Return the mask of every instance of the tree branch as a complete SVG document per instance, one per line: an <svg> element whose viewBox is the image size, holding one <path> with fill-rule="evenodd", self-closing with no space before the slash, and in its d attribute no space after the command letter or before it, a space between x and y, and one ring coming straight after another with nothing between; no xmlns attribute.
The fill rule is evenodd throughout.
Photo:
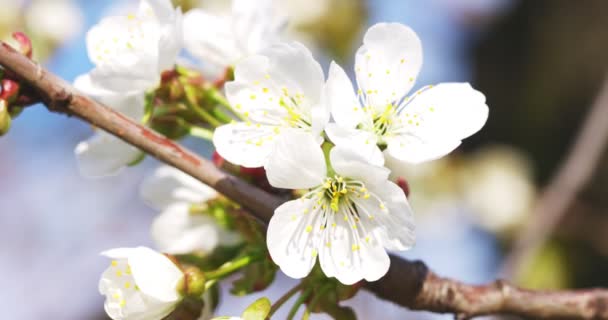
<svg viewBox="0 0 608 320"><path fill-rule="evenodd" d="M521 267L525 266L527 262L544 243L567 213L567 209L573 204L582 188L586 185L595 170L608 143L608 76L604 81L599 93L584 121L580 131L566 157L555 175L544 190L532 211L534 215L518 237L510 254L506 259L501 272L508 277L514 276Z"/></svg>
<svg viewBox="0 0 608 320"><path fill-rule="evenodd" d="M462 319L484 314L510 314L536 318L608 319L608 290L590 290L547 292L523 290L499 281L492 284L480 286L468 285L455 280L440 277L432 272L421 262L413 262L391 255L391 266L387 275L378 281L365 284L365 288L382 298L411 309L453 314ZM77 117L100 128L137 147L160 160L185 172L249 209L253 215L267 224L275 209L281 204L282 200L217 169L213 164L174 142L124 116L116 111L80 94L67 83L3 43L0 47L0 65L13 72L38 93L50 111Z"/></svg>

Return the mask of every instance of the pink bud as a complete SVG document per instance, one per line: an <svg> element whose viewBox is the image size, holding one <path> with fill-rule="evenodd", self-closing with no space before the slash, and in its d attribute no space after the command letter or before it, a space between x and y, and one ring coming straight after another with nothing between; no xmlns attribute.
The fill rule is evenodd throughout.
<svg viewBox="0 0 608 320"><path fill-rule="evenodd" d="M19 48L16 49L26 56L31 59L32 57L32 50L33 52L32 44L30 39L25 33L21 32L13 32L12 36L19 44Z"/></svg>

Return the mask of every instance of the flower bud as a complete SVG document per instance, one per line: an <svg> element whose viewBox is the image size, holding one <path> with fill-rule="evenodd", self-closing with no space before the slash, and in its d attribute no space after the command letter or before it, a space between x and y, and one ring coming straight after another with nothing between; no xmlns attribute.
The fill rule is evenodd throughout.
<svg viewBox="0 0 608 320"><path fill-rule="evenodd" d="M14 102L17 98L19 94L20 88L20 87L19 83L13 80L9 79L2 79L0 83L1 84L0 91L0 99L4 100L10 103Z"/></svg>
<svg viewBox="0 0 608 320"><path fill-rule="evenodd" d="M25 33L19 32L14 32L12 35L13 39L17 40L18 45L17 50L26 56L31 59L32 57L32 51L33 53L32 44L30 39Z"/></svg>
<svg viewBox="0 0 608 320"><path fill-rule="evenodd" d="M269 313L271 308L271 304L268 298L262 297L250 305L243 313L241 317L244 320L261 320L266 319Z"/></svg>
<svg viewBox="0 0 608 320"><path fill-rule="evenodd" d="M182 268L182 269L185 276L182 288L183 294L194 297L201 297L205 290L206 279L204 274L199 268L192 266L186 266Z"/></svg>
<svg viewBox="0 0 608 320"><path fill-rule="evenodd" d="M112 259L111 265L105 270L99 283L99 290L101 294L106 296L105 309L109 317L113 319L130 320L136 319L159 320L164 318L174 310L183 297L178 291L178 285L184 280L184 274L167 256L145 247L125 248L112 249L101 254Z"/></svg>
<svg viewBox="0 0 608 320"><path fill-rule="evenodd" d="M11 126L11 117L7 108L7 102L4 100L0 99L0 136L2 136L8 132Z"/></svg>

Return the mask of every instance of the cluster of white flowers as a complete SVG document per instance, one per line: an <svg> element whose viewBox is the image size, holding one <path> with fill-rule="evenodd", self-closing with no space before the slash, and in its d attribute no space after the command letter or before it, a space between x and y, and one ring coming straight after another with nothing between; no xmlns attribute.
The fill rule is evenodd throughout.
<svg viewBox="0 0 608 320"><path fill-rule="evenodd" d="M390 163L418 163L439 158L451 152L467 137L480 130L489 115L484 95L465 83L448 83L425 87L408 96L422 65L422 43L410 28L396 23L379 23L368 30L357 53L354 71L358 90L354 89L345 71L335 63L331 63L327 79L321 66L306 47L299 43L279 42L284 19L272 12L271 1L234 0L232 17L217 17L200 10L191 10L183 18L180 9L174 9L169 0L141 0L138 13L104 19L87 34L87 48L95 68L75 81L77 88L135 119L143 118L144 94L158 86L162 71L172 68L182 47L198 58L234 68L234 80L224 85L227 99L242 121L217 127L213 139L217 152L228 161L244 167L264 167L271 185L277 188L304 190L300 198L285 203L277 209L268 227L267 244L271 257L284 273L294 278L302 278L308 275L318 259L323 272L345 284L377 280L388 272L390 260L386 250L405 250L412 247L415 240L413 214L403 190L389 180ZM217 197L214 191L177 170L163 166L142 186L142 197L163 213L153 223L152 235L161 251L174 254L211 251L219 244L238 243L238 236L223 231L209 217L190 215L190 206ZM116 260L101 279L100 291L107 296L106 310L113 319L162 319L181 298L176 288L184 275L169 259L149 249L115 249L104 254ZM100 132L75 148L82 171L87 176L108 175L139 159L140 151L105 133ZM393 160L385 165L385 157Z"/></svg>
<svg viewBox="0 0 608 320"><path fill-rule="evenodd" d="M421 41L409 27L395 23L380 23L369 28L356 57L355 72L359 89L355 92L344 70L333 62L326 81L321 67L305 47L297 43L282 43L274 45L238 63L235 69L235 80L226 84L227 98L246 120L219 127L214 134L214 143L219 153L228 161L247 167L265 166L270 184L279 188L310 190L299 199L288 202L277 209L268 228L267 244L273 259L288 276L301 279L310 272L318 259L325 274L349 285L364 279L372 282L383 276L389 268L390 260L385 250L406 250L414 244L414 227L413 216L405 195L399 187L387 179L391 169L384 167L384 154L405 162L418 163L439 158L454 150L463 139L478 131L485 123L488 113L484 95L464 83L447 83L423 88L408 97L422 64ZM321 145L329 141L336 146L324 154Z"/></svg>
<svg viewBox="0 0 608 320"><path fill-rule="evenodd" d="M92 97L112 107L134 119L139 120L144 116L144 93L158 86L162 71L172 67L182 46L182 12L173 8L169 0L142 0L136 13L120 16L107 17L89 31L87 35L87 47L89 58L95 66L91 71L75 79L75 87ZM98 132L90 139L79 144L75 150L82 174L95 177L113 174L129 164L137 161L141 156L141 151L104 132Z"/></svg>

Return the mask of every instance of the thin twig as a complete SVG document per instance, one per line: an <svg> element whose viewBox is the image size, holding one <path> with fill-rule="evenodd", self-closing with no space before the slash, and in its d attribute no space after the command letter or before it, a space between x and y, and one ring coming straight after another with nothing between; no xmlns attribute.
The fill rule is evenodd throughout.
<svg viewBox="0 0 608 320"><path fill-rule="evenodd" d="M439 277L432 272L421 262L415 262L392 256L390 268L386 276L378 281L365 284L365 288L379 297L411 309L442 313L452 313L463 319L478 315L493 314L511 314L534 318L554 319L558 318L579 319L608 319L608 290L599 289L589 290L545 292L523 290L502 282L479 286L468 285L455 280ZM12 71L38 93L50 111L75 116L108 132L137 147L162 161L187 173L200 181L209 185L246 208L262 222L268 223L275 209L281 204L282 200L219 170L210 162L172 141L107 107L79 93L65 82L3 43L0 47L0 65Z"/></svg>
<svg viewBox="0 0 608 320"><path fill-rule="evenodd" d="M580 131L560 168L544 190L532 211L534 215L518 237L510 254L506 259L501 272L508 278L513 277L528 261L538 250L551 235L570 207L574 202L581 189L586 185L595 170L608 143L608 78L606 78L598 95L584 121Z"/></svg>

